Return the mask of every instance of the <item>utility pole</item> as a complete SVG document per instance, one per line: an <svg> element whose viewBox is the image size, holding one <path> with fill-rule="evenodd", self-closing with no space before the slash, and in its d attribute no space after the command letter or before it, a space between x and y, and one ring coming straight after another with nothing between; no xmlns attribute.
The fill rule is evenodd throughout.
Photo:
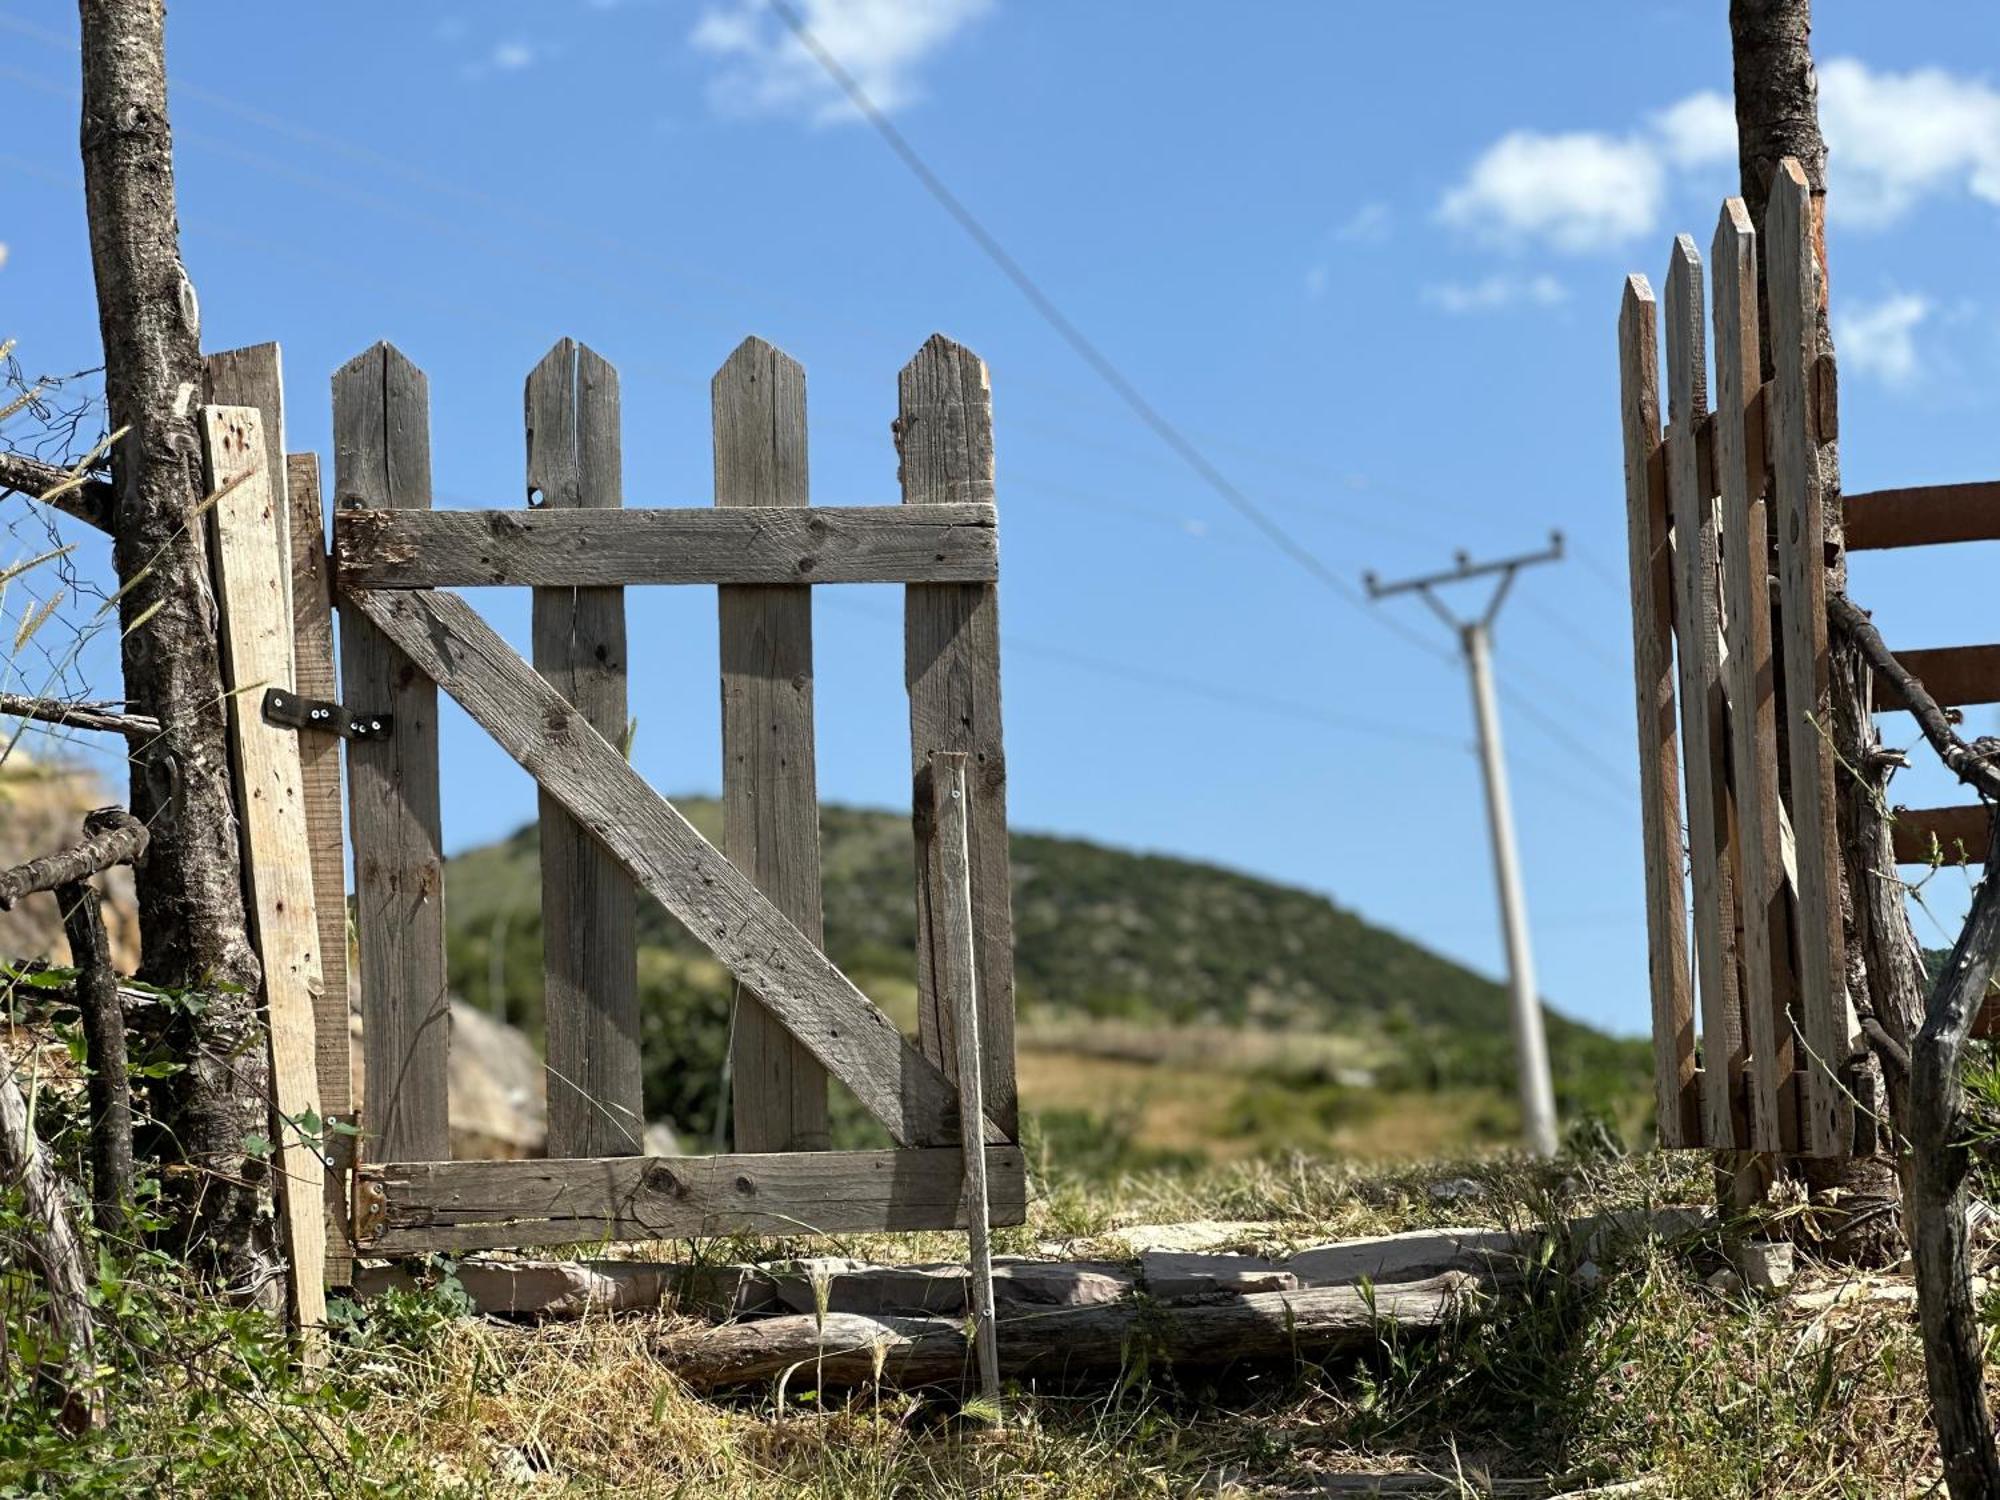
<svg viewBox="0 0 2000 1500"><path fill-rule="evenodd" d="M1383 585L1372 571L1363 576L1370 597L1377 600L1413 591L1457 634L1470 674L1512 996L1512 1019L1526 1141L1532 1153L1545 1158L1556 1154L1556 1115L1542 1013L1535 980L1491 668L1491 629L1520 569L1563 558L1562 533L1552 531L1548 550L1474 564L1466 552L1457 552L1455 569ZM1479 615L1461 619L1437 596L1438 587L1494 575L1500 579Z"/></svg>

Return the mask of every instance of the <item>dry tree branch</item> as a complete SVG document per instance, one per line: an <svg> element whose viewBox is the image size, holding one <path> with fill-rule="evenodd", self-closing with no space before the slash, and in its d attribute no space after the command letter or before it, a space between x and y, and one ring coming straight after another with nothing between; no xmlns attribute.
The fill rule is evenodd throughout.
<svg viewBox="0 0 2000 1500"><path fill-rule="evenodd" d="M150 740L161 734L161 721L150 715L123 711L112 702L80 701L0 692L0 716L21 718L83 730L119 734L131 739Z"/></svg>
<svg viewBox="0 0 2000 1500"><path fill-rule="evenodd" d="M109 533L115 511L115 490L110 481L77 473L27 455L9 451L0 451L0 490L17 492L47 503L78 520Z"/></svg>

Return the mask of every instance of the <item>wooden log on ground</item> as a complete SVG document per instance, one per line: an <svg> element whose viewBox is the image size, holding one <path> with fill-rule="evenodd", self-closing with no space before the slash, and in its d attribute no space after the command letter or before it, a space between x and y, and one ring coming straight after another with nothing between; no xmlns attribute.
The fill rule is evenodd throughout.
<svg viewBox="0 0 2000 1500"><path fill-rule="evenodd" d="M1475 1303L1481 1282L1461 1272L1424 1281L1364 1290L1353 1286L1252 1294L1225 1303L1167 1308L1130 1303L1056 1310L1005 1320L998 1343L1003 1376L1046 1381L1122 1367L1141 1358L1159 1365L1217 1366L1247 1360L1323 1357L1377 1346L1391 1323L1402 1333L1439 1330ZM730 1325L693 1336L665 1336L655 1345L658 1357L697 1390L760 1382L792 1369L791 1388L844 1387L876 1381L899 1386L938 1384L971 1386L976 1373L963 1319L804 1314Z"/></svg>

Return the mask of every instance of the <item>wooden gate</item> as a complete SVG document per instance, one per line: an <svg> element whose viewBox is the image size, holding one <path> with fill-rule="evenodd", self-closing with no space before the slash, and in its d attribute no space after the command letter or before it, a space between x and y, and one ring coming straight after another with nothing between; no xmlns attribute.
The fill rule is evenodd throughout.
<svg viewBox="0 0 2000 1500"><path fill-rule="evenodd" d="M690 510L623 507L617 373L590 349L562 340L526 379L528 505L507 509L432 510L426 377L392 346L375 345L334 375L333 585L339 612L352 848L366 1090L347 1213L354 1251L376 1253L716 1235L947 1228L967 1222L953 1002L975 1004L985 1111L978 1122L994 1222L1020 1223L1026 1208L1014 1086L1012 942L996 614L997 553L990 390L981 360L937 336L901 371L896 429L902 505L809 506L803 370L755 338L737 348L713 381L715 504ZM449 1161L444 896L437 727L438 689L453 698L539 785L548 1081L548 1160ZM907 1039L822 950L810 588L854 582L905 583L918 924L919 1035ZM726 966L741 988L733 1039L735 1155L663 1158L644 1156L634 909L639 892L657 900ZM625 588L669 583L719 587L725 848L714 847L627 763ZM533 663L516 653L454 589L498 584L533 589ZM889 1151L828 1151L828 1080L846 1086L896 1143ZM931 837L939 805L964 832L965 861Z"/></svg>
<svg viewBox="0 0 2000 1500"><path fill-rule="evenodd" d="M1724 203L1707 270L1690 236L1675 240L1665 294L1667 428L1660 429L1658 305L1644 276L1627 278L1619 327L1626 507L1629 532L1657 1112L1661 1145L1845 1156L1851 1149L1854 1105L1839 1072L1862 1045L1857 1013L1846 991L1826 591L1828 545L1854 550L2000 538L2000 485L1957 485L1846 496L1833 525L1823 513L1820 445L1837 437L1837 385L1832 360L1817 356L1818 283L1809 192L1798 163L1787 160L1772 187L1761 238L1740 198ZM1911 863L1975 861L1984 847L1985 809L1896 810L1896 859ZM2000 646L1897 652L1945 705L2000 701ZM1898 710L1894 689L1877 681L1874 710ZM1760 328L1768 329L1773 379L1761 380ZM1710 409L1706 330L1713 317L1714 410ZM1759 319L1758 256L1763 255L1768 307Z"/></svg>

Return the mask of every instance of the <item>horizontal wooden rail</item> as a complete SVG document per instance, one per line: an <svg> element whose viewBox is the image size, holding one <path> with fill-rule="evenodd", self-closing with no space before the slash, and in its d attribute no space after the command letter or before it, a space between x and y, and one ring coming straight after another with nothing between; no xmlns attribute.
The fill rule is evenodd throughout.
<svg viewBox="0 0 2000 1500"><path fill-rule="evenodd" d="M497 585L584 587L671 584L923 583L989 583L998 577L996 510L992 504L962 502L922 506L798 507L767 506L634 509L459 510L376 509L339 511L335 517L336 577L340 589L410 589Z"/></svg>
<svg viewBox="0 0 2000 1500"><path fill-rule="evenodd" d="M1922 809L1896 809L1892 833L1895 858L1899 864L1929 864L1933 856L1933 838L1937 855L1944 864L1952 865L1982 862L1987 840L1989 813L1983 805Z"/></svg>
<svg viewBox="0 0 2000 1500"><path fill-rule="evenodd" d="M1939 704L1948 708L2000 702L2000 644L1898 651L1897 658ZM1881 711L1906 709L1907 705L1894 684L1878 675L1875 680L1875 707Z"/></svg>
<svg viewBox="0 0 2000 1500"><path fill-rule="evenodd" d="M771 1153L675 1158L620 1157L570 1160L444 1161L363 1166L355 1183L359 1249L382 1254L444 1249L510 1248L603 1240L644 1241L745 1233L791 1236L818 1233L864 1233L963 1227L965 1221L963 1157L958 1147L906 1150ZM1026 1217L1025 1163L1019 1146L998 1145L987 1148L989 1206L993 1224L1020 1225Z"/></svg>
<svg viewBox="0 0 2000 1500"><path fill-rule="evenodd" d="M1849 551L1870 550L2000 539L2000 482L1978 482L1892 489L1845 495L1845 543Z"/></svg>

